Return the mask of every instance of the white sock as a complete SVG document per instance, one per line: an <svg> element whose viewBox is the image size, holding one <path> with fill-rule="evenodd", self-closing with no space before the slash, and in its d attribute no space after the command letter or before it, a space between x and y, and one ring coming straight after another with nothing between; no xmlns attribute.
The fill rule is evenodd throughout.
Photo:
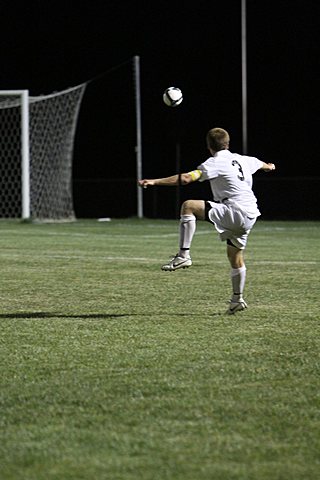
<svg viewBox="0 0 320 480"><path fill-rule="evenodd" d="M196 228L196 218L193 214L187 215L181 215L180 220L180 245L179 256L184 257L188 257L190 254L190 250L191 244Z"/></svg>
<svg viewBox="0 0 320 480"><path fill-rule="evenodd" d="M244 266L236 269L232 268L231 271L231 277L233 293L232 297L232 301L237 302L242 300L243 299L242 295L244 290L246 278L246 269L245 264Z"/></svg>

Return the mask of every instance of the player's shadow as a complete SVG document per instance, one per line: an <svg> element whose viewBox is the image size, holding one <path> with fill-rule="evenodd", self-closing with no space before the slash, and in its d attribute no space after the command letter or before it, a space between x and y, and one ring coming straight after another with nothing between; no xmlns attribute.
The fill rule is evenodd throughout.
<svg viewBox="0 0 320 480"><path fill-rule="evenodd" d="M93 319L106 319L110 318L125 317L130 315L128 314L118 314L112 313L108 314L104 313L90 314L61 314L49 312L18 312L16 313L0 314L0 318L25 319L39 319L56 318Z"/></svg>
<svg viewBox="0 0 320 480"><path fill-rule="evenodd" d="M155 314L151 313L110 313L103 313L81 314L62 314L51 312L14 312L12 313L4 313L0 314L0 319L46 319L55 318L62 319L60 318L73 319L107 319L127 317L138 316L142 316L151 317ZM194 313L175 313L171 315L173 316L184 317L197 316L200 314ZM156 316L161 316L161 314L157 313ZM217 313L213 313L213 315L218 315Z"/></svg>

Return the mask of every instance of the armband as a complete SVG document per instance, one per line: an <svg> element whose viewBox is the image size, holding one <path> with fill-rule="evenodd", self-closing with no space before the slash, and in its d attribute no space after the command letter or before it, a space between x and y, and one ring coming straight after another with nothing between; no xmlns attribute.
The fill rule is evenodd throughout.
<svg viewBox="0 0 320 480"><path fill-rule="evenodd" d="M191 176L193 181L194 181L198 180L201 176L202 175L202 171L197 169L189 172L187 173Z"/></svg>

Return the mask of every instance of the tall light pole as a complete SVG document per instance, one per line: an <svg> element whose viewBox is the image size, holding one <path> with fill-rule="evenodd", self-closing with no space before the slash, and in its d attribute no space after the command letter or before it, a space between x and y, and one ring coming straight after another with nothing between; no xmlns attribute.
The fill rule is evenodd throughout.
<svg viewBox="0 0 320 480"><path fill-rule="evenodd" d="M241 0L241 41L242 63L242 146L243 154L247 154L247 143L248 138L247 131L247 50L246 27L246 0Z"/></svg>

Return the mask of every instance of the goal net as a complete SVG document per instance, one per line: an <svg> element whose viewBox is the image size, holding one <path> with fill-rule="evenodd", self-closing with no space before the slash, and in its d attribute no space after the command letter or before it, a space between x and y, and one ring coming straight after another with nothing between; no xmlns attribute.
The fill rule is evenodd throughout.
<svg viewBox="0 0 320 480"><path fill-rule="evenodd" d="M72 162L74 139L79 111L86 83L51 95L29 96L27 91L0 91L0 218L19 218L41 220L73 220L75 217L73 205L72 184Z"/></svg>

